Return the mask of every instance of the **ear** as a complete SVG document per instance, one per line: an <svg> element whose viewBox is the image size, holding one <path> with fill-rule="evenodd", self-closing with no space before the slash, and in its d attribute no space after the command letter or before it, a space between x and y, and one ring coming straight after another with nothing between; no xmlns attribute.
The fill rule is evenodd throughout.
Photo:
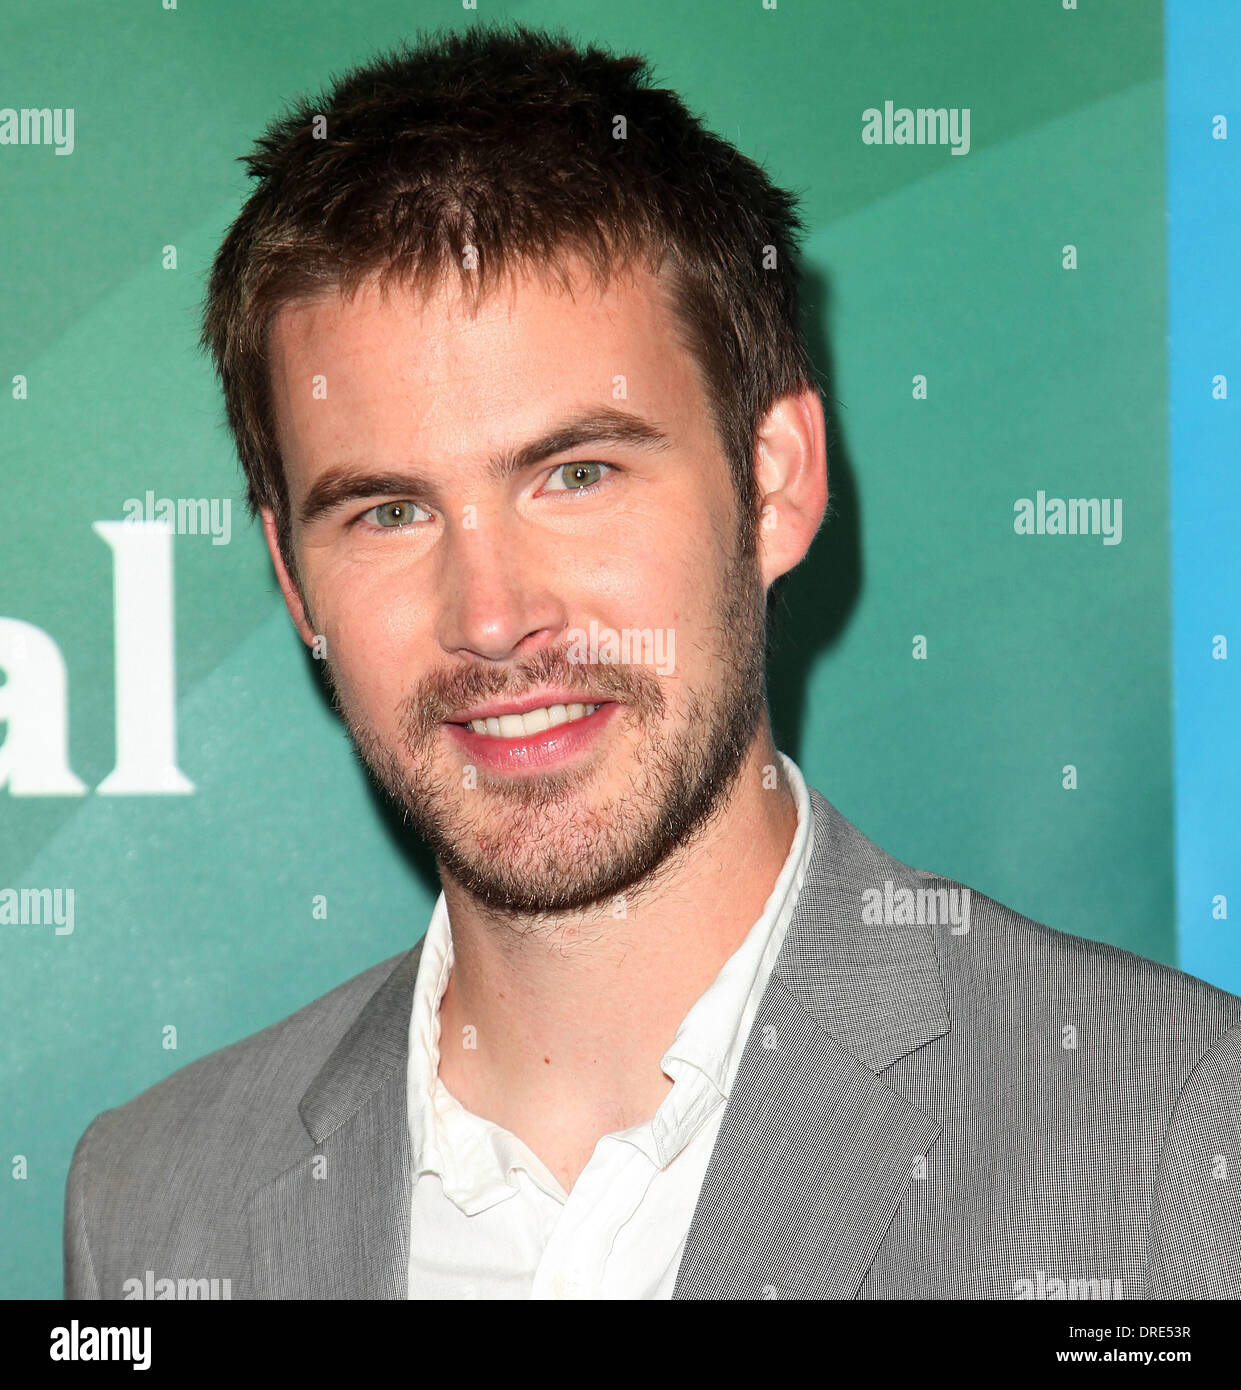
<svg viewBox="0 0 1241 1390"><path fill-rule="evenodd" d="M303 640L309 647L314 645L316 635L309 621L305 603L296 585L289 574L279 547L275 517L271 508L263 506L260 510L265 539L286 605L294 624Z"/></svg>
<svg viewBox="0 0 1241 1390"><path fill-rule="evenodd" d="M824 413L818 391L811 387L779 399L765 417L756 436L755 473L759 493L758 556L763 583L767 587L802 561L825 517L828 493Z"/></svg>

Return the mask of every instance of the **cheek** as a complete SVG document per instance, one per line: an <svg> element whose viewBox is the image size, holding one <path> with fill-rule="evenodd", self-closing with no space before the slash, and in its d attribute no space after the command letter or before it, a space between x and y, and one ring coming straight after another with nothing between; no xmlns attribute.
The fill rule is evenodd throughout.
<svg viewBox="0 0 1241 1390"><path fill-rule="evenodd" d="M572 577L566 577L566 593L577 593L587 602L608 607L622 616L667 625L708 578L714 558L689 527L679 525L645 529L641 534L609 538L605 557L576 568Z"/></svg>
<svg viewBox="0 0 1241 1390"><path fill-rule="evenodd" d="M400 645L427 624L425 602L419 598L416 580L396 562L367 561L354 563L339 563L316 575L313 590L321 594L324 625L335 629L343 641L353 645L365 640L391 647Z"/></svg>
<svg viewBox="0 0 1241 1390"><path fill-rule="evenodd" d="M427 615L407 598L384 591L374 582L362 583L339 582L323 588L331 596L314 615L322 627L338 682L353 704L383 714L409 693L417 679L419 652L424 648Z"/></svg>

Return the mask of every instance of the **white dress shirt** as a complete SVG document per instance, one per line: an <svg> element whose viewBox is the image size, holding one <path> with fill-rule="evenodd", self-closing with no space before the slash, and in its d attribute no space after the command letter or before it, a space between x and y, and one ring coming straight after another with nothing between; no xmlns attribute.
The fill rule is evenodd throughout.
<svg viewBox="0 0 1241 1390"><path fill-rule="evenodd" d="M650 1121L602 1137L568 1194L535 1154L512 1132L465 1109L439 1080L439 1006L452 971L453 953L446 902L441 891L426 934L412 1000L407 1087L412 1161L412 1198L408 1298L670 1298L701 1186L748 1035L796 903L813 848L813 820L804 779L794 761L780 753L798 808L794 841L760 917L683 1020L660 1065L675 1082Z"/></svg>

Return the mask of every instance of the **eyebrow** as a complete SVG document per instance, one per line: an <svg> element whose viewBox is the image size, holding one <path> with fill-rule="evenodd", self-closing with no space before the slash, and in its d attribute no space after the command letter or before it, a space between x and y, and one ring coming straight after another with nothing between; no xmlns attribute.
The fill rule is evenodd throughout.
<svg viewBox="0 0 1241 1390"><path fill-rule="evenodd" d="M590 409L572 416L533 440L489 458L483 474L491 482L500 482L552 456L581 446L599 444L624 445L657 452L671 447L673 440L663 430L641 417L609 407ZM314 483L297 512L303 527L355 500L378 495L400 494L437 503L438 491L434 482L415 472L400 469L379 471L365 470L346 464L329 469Z"/></svg>

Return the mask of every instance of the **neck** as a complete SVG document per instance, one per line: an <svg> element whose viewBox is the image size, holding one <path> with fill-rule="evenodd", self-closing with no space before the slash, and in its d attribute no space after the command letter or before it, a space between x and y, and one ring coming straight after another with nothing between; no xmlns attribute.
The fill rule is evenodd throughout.
<svg viewBox="0 0 1241 1390"><path fill-rule="evenodd" d="M598 1136L649 1120L672 1084L659 1065L681 1022L758 919L788 855L798 822L795 802L765 716L725 805L694 840L659 868L657 891L626 894L626 916L618 920L609 904L590 913L538 920L505 918L503 923L447 875L443 888L452 930L454 964L441 1006L440 1076L448 1090L468 1109L505 1126L543 1153L530 1136L543 1136L547 1152L576 1133L587 1159ZM473 1047L460 1045L472 1024Z"/></svg>

